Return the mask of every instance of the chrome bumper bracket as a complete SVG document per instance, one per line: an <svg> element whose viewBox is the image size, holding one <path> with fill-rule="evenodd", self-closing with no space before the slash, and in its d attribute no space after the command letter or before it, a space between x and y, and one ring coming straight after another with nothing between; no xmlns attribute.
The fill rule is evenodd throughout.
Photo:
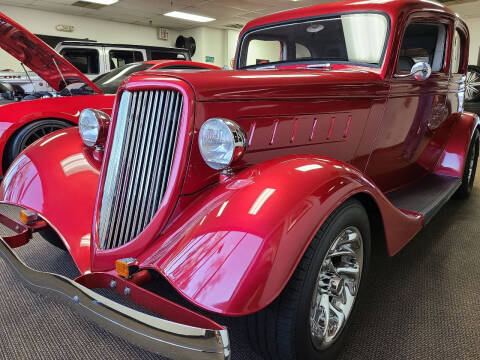
<svg viewBox="0 0 480 360"><path fill-rule="evenodd" d="M4 238L0 238L0 255L16 273L33 291L45 294L65 303L94 323L133 344L150 351L173 359L192 360L230 360L230 349L228 331L224 328L210 320L215 325L208 329L182 324L148 315L115 302L97 293L75 281L60 275L38 271L29 267L15 254L10 245ZM165 301L166 306L176 306L181 309L180 305L173 304L167 300L155 295L158 301ZM202 322L207 319L198 314L198 321ZM95 274L89 274L90 277L95 276ZM139 291L147 291L143 289Z"/></svg>

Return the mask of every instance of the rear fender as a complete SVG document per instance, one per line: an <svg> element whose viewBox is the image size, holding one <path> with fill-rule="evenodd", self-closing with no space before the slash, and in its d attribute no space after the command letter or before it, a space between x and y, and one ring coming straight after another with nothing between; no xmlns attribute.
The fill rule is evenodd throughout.
<svg viewBox="0 0 480 360"><path fill-rule="evenodd" d="M440 175L444 175L462 178L466 158L474 132L479 126L480 123L478 115L466 112L464 113L460 113L457 121L453 128L448 141L437 164L434 172Z"/></svg>
<svg viewBox="0 0 480 360"><path fill-rule="evenodd" d="M85 148L76 128L68 128L54 132L44 137L33 144L20 154L6 173L0 188L0 202L15 205L36 211L59 235L73 258L82 275L91 269L90 253L90 239L92 219L99 176L100 163L92 158L89 151Z"/></svg>
<svg viewBox="0 0 480 360"><path fill-rule="evenodd" d="M375 186L360 172L346 163L316 156L291 156L269 161L245 170L227 182L218 184L214 189L198 198L182 216L174 221L169 232L163 235L138 259L141 267L153 269L159 272L185 297L202 308L226 315L239 316L255 312L268 305L279 295L294 271L313 237L326 219L340 204L356 194L365 193L372 197L380 211L385 230L388 250L392 254L396 252L418 232L422 225L421 215L404 212L394 207Z"/></svg>

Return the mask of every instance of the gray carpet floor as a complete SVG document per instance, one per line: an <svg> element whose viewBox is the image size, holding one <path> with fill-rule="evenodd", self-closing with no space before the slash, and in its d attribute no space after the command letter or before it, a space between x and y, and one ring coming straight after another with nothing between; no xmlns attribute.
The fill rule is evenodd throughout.
<svg viewBox="0 0 480 360"><path fill-rule="evenodd" d="M476 182L473 196L467 201L451 200L422 232L395 257L390 259L374 258L370 271L366 291L361 299L340 359L344 360L359 359L480 359L480 216L480 183ZM30 292L13 274L0 259L0 359L163 359L113 336L73 313L68 307L43 296ZM17 251L31 267L72 277L78 274L68 254L52 246L37 235L28 245ZM243 327L231 320L223 321L231 330L233 360L259 360L248 345ZM1 206L0 211L16 213L14 208Z"/></svg>

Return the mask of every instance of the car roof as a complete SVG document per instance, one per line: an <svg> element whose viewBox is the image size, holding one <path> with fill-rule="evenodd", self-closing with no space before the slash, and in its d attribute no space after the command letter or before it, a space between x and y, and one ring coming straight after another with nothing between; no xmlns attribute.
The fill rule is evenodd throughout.
<svg viewBox="0 0 480 360"><path fill-rule="evenodd" d="M71 46L75 46L110 47L128 48L141 49L146 49L157 50L157 49L165 51L182 53L184 52L188 52L188 50L183 48L168 47L152 46L135 45L129 44L124 44L104 43L95 41L87 40L66 40L61 42L56 45L59 46L66 45Z"/></svg>
<svg viewBox="0 0 480 360"><path fill-rule="evenodd" d="M283 11L255 19L247 24L242 31L243 33L251 29L275 23L284 22L300 19L306 19L324 15L335 14L347 12L357 12L361 11L372 12L384 12L395 18L401 13L418 10L439 12L449 14L461 18L446 6L431 0L350 0L341 2L329 3L294 9Z"/></svg>

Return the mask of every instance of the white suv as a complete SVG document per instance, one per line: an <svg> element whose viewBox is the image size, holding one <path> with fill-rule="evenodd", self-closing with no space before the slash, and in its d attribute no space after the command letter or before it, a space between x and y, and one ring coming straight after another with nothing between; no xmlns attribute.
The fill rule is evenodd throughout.
<svg viewBox="0 0 480 360"><path fill-rule="evenodd" d="M55 50L84 74L89 78L93 79L116 68L130 63L151 60L169 60L173 59L184 60L192 60L188 50L179 48L160 47L102 43L91 41L63 41L56 45ZM22 97L26 94L49 92L53 91L45 81L32 71L24 72L0 71L0 99L5 97L12 100L17 96Z"/></svg>

